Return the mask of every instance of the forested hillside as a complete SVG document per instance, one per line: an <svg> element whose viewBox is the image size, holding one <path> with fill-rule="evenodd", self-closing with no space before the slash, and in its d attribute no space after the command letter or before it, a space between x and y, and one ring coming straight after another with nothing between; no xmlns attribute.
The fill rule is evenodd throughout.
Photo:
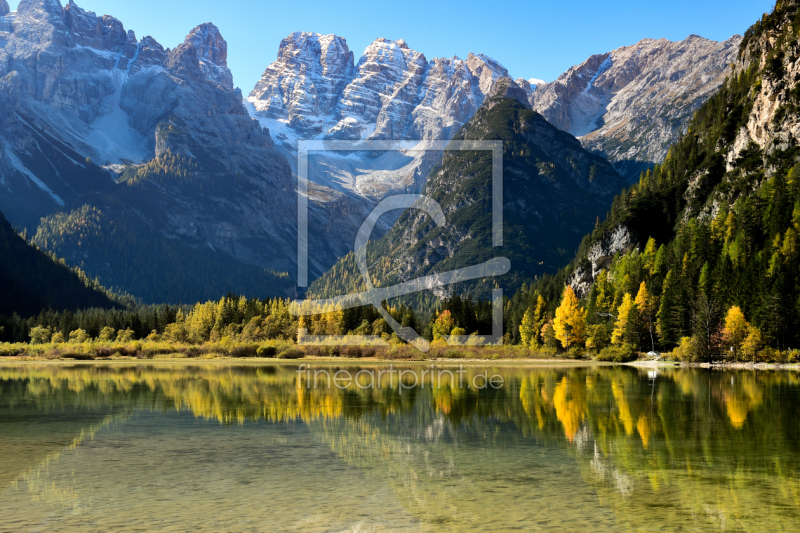
<svg viewBox="0 0 800 533"><path fill-rule="evenodd" d="M567 282L582 299L588 327L585 337L588 346L599 347L610 342L643 350L680 348L678 352L688 358L704 360L722 353L754 359L765 350L795 348L800 340L800 266L797 241L800 230L800 172L798 138L800 127L800 58L798 1L779 1L774 10L747 31L731 75L719 92L697 111L685 136L671 148L664 163L643 174L638 183L616 197L606 219L585 237L575 260L557 276L548 276L515 295L508 317L514 326L522 324L527 312L529 320L523 328L533 332L532 342L538 342L547 315L536 317L536 303L542 295L551 319ZM522 336L518 327L511 327L518 339Z"/></svg>
<svg viewBox="0 0 800 533"><path fill-rule="evenodd" d="M72 270L65 265L63 261L59 261L27 243L21 236L16 233L3 214L0 212L0 315L8 315L16 313L22 316L31 316L45 309L63 310L95 307L110 308L119 307L96 281L91 280L79 269Z"/></svg>
<svg viewBox="0 0 800 533"><path fill-rule="evenodd" d="M511 271L502 277L482 279L439 292L438 296L453 294L487 297L495 286L515 289L545 273L555 273L575 251L583 233L591 228L616 193L624 187L624 182L605 159L585 151L573 136L555 128L540 115L513 98L496 96L488 99L475 115L456 135L455 140L503 140L503 247L492 247L492 154L488 151L449 151L429 176L423 194L439 203L445 216L445 223L439 227L428 214L416 209L407 210L386 236L370 244L367 253L370 271L377 285L384 286L425 276L480 264L495 257L508 257L511 261ZM363 290L364 282L355 266L354 257L351 253L311 285L310 292L316 296L327 296ZM419 310L431 311L435 302L431 294L420 294L414 297Z"/></svg>
<svg viewBox="0 0 800 533"><path fill-rule="evenodd" d="M166 239L133 216L127 216L127 208L108 197L102 207L85 205L68 213L60 213L44 218L33 240L40 247L66 254L72 264L91 269L105 283L131 291L136 297L147 303L177 303L204 299L234 290L258 295L288 294L291 281L286 275L238 262L224 254L205 253L181 243Z"/></svg>
<svg viewBox="0 0 800 533"><path fill-rule="evenodd" d="M183 240L169 235L166 228L175 216L167 202L206 202L206 196L230 205L237 201L231 187L231 180L242 186L248 180L243 176L214 176L192 159L166 150L163 154L144 165L126 170L120 178L122 183L114 194L96 194L85 198L86 203L71 210L57 213L43 218L33 239L37 246L53 252L96 276L105 284L131 293L144 302L153 304L190 302L214 298L232 291L265 297L279 294L287 296L293 294L292 282L286 273L280 273L236 260L227 250L218 250L205 243L203 231L191 222L182 223ZM229 226L222 224L216 231L224 233ZM159 220L159 224L147 224L147 218ZM226 210L218 216L236 216Z"/></svg>

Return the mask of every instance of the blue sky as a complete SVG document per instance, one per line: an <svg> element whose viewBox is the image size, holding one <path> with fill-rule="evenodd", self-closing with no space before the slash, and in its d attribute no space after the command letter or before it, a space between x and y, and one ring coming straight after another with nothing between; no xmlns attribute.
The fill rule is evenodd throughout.
<svg viewBox="0 0 800 533"><path fill-rule="evenodd" d="M166 47L175 47L196 24L214 21L229 44L229 63L236 84L247 94L258 80L265 67L275 59L280 40L295 31L312 31L325 34L332 33L345 37L357 60L368 44L378 37L405 39L409 46L425 54L427 58L459 56L465 59L469 52L484 53L503 63L513 77L537 77L550 82L572 65L582 62L589 56L634 43L643 38L666 38L678 41L693 33L714 40L723 40L737 33L741 34L765 12L771 10L775 0L674 0L655 2L648 0L548 0L492 2L469 0L454 1L406 0L399 2L353 0L344 2L323 1L207 0L75 0L84 9L117 17L140 38L149 34ZM8 0L13 11L20 0Z"/></svg>

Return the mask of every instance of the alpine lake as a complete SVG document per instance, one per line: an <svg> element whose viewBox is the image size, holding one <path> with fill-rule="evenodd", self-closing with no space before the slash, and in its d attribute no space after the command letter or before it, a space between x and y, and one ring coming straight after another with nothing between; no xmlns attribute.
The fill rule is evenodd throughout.
<svg viewBox="0 0 800 533"><path fill-rule="evenodd" d="M210 362L187 364L162 363L20 364L0 366L0 531L785 531L800 528L800 374L789 371L718 370L670 367L474 364L464 366L364 364L239 364Z"/></svg>

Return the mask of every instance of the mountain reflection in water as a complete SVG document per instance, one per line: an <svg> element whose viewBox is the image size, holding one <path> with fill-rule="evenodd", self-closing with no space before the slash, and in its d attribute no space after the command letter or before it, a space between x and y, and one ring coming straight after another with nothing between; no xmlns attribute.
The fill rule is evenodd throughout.
<svg viewBox="0 0 800 533"><path fill-rule="evenodd" d="M463 384L433 379L428 366L407 366L417 374L402 387L385 375L369 388L352 383L344 389L315 385L293 365L260 366L198 365L33 365L0 367L0 529L40 528L48 516L60 516L50 530L156 527L271 530L388 529L425 530L590 528L594 530L704 528L761 530L792 529L799 516L800 376L790 372L717 371L668 368L657 371L624 367L468 366ZM486 372L503 376L502 388L475 387L473 376ZM355 373L386 366L330 367Z"/></svg>

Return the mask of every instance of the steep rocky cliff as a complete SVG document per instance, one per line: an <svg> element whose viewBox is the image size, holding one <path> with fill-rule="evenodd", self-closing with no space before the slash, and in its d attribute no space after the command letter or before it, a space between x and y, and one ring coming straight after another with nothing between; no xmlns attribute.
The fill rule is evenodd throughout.
<svg viewBox="0 0 800 533"><path fill-rule="evenodd" d="M297 172L297 146L300 139L359 140L448 140L472 117L484 100L502 85L504 93L516 86L503 66L487 56L470 54L465 61L457 57L428 60L402 40L395 41L379 38L369 45L356 63L345 39L334 35L296 32L281 42L276 61L269 65L246 102L251 114L275 136L276 146ZM377 201L393 193L420 192L432 167L440 160L442 151L423 144L427 150L382 152L316 153L309 161L311 213L310 235L319 235L336 255L321 248L314 251L312 270L318 276L352 248L357 230ZM376 230L378 236L388 230L394 219L388 216L382 218ZM525 100L523 91L517 90L517 98Z"/></svg>
<svg viewBox="0 0 800 533"><path fill-rule="evenodd" d="M307 138L319 137L333 139L448 139L471 117L500 78L508 76L508 71L496 61L483 55L470 54L466 60L438 58L428 61L425 55L412 49L402 40L395 41L379 38L368 46L356 64L345 39L334 35L297 32L280 42L277 60L268 66L249 98L258 117L282 121Z"/></svg>

